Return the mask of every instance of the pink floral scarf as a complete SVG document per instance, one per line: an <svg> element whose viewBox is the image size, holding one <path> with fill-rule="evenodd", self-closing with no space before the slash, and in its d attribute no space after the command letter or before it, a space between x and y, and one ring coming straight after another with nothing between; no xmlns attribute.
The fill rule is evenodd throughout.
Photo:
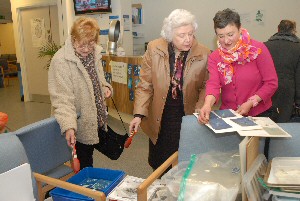
<svg viewBox="0 0 300 201"><path fill-rule="evenodd" d="M232 63L236 62L243 65L247 62L251 62L251 61L255 60L262 51L261 49L254 46L250 45L250 36L246 29L242 28L242 32L239 40L235 46L232 49L228 50L226 49L221 47L221 45L218 40L217 42L218 48L219 53L222 58L222 61L217 64L218 68L218 71L223 74L224 74L224 79L225 85L226 85L232 82L232 77L234 73L234 69L232 65Z"/></svg>

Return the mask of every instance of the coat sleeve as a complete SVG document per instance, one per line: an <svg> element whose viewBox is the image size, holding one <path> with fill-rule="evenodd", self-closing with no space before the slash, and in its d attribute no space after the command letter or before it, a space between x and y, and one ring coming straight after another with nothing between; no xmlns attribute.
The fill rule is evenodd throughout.
<svg viewBox="0 0 300 201"><path fill-rule="evenodd" d="M208 58L208 64L209 78L207 82L206 83L206 96L209 95L213 95L216 99L215 105L218 102L220 98L220 90L222 86L219 74L217 63L220 62L217 58L217 53L215 52L211 54L210 54Z"/></svg>
<svg viewBox="0 0 300 201"><path fill-rule="evenodd" d="M151 42L150 42L147 48L147 50L143 57L143 59L140 74L140 81L135 90L135 96L134 109L133 114L138 114L146 116L148 116L148 111L150 102L153 95L152 73L152 56L151 54L152 50L151 46Z"/></svg>
<svg viewBox="0 0 300 201"><path fill-rule="evenodd" d="M206 56L205 59L206 59L205 63L204 72L205 75L200 88L199 89L200 93L199 91L199 98L196 104L195 109L195 110L197 109L201 109L205 101L206 91L206 83L209 77L208 70L207 71L208 60L208 56ZM209 54L210 53L206 54L209 55Z"/></svg>
<svg viewBox="0 0 300 201"><path fill-rule="evenodd" d="M262 53L257 57L257 66L259 70L262 77L263 84L261 88L257 90L256 95L258 95L264 101L271 99L271 98L276 91L278 87L278 79L276 71L271 54L270 53L266 46L262 43L261 44Z"/></svg>
<svg viewBox="0 0 300 201"><path fill-rule="evenodd" d="M67 130L73 128L76 132L77 128L77 117L76 110L74 102L75 102L75 97L73 91L73 86L71 78L72 74L68 64L60 57L56 55L53 58L51 62L48 74L48 87L50 95L51 102L55 118L56 118L60 126L62 133L63 133ZM56 53L59 54L59 52Z"/></svg>
<svg viewBox="0 0 300 201"><path fill-rule="evenodd" d="M296 92L295 97L295 101L294 99L295 104L300 105L300 56L298 59L297 67L296 65L295 78L295 94Z"/></svg>

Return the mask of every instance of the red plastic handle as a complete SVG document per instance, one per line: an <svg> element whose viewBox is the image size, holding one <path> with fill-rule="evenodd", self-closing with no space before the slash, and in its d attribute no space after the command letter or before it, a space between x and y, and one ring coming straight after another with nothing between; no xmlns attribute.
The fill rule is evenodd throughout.
<svg viewBox="0 0 300 201"><path fill-rule="evenodd" d="M132 137L129 137L126 141L124 145L125 148L128 148L130 145L132 141Z"/></svg>
<svg viewBox="0 0 300 201"><path fill-rule="evenodd" d="M75 145L73 147L73 153L72 153L73 155L72 168L75 174L79 172L80 170L80 162L78 158L77 159L77 155Z"/></svg>
<svg viewBox="0 0 300 201"><path fill-rule="evenodd" d="M130 136L129 137L126 141L124 145L125 148L128 148L130 145L134 136L136 133L135 131L132 131Z"/></svg>

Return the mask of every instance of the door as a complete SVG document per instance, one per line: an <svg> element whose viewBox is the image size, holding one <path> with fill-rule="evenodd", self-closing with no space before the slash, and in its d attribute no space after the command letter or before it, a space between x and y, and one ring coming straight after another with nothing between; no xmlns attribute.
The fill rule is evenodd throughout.
<svg viewBox="0 0 300 201"><path fill-rule="evenodd" d="M23 9L20 11L24 45L23 53L25 59L27 80L28 84L28 90L29 96L31 101L49 102L48 83L48 71L46 67L49 58L38 58L38 52L42 45L52 40L58 45L59 43L59 32L57 6L48 6L29 8Z"/></svg>

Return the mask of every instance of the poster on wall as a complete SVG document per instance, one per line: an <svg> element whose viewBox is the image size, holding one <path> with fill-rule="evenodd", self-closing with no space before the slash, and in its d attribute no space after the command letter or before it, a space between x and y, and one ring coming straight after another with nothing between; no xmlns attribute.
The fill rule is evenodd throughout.
<svg viewBox="0 0 300 201"><path fill-rule="evenodd" d="M111 70L112 74L112 81L115 82L127 85L127 63L121 62L110 61Z"/></svg>
<svg viewBox="0 0 300 201"><path fill-rule="evenodd" d="M31 19L31 27L32 43L33 47L41 47L45 41L45 36L46 34L44 20L43 18L33 18L35 19Z"/></svg>
<svg viewBox="0 0 300 201"><path fill-rule="evenodd" d="M130 31L130 24L129 15L123 15L124 25L124 31Z"/></svg>
<svg viewBox="0 0 300 201"><path fill-rule="evenodd" d="M255 17L254 22L255 20L256 25L264 26L265 24L265 19L266 13L265 15L265 10L259 9L255 11Z"/></svg>

